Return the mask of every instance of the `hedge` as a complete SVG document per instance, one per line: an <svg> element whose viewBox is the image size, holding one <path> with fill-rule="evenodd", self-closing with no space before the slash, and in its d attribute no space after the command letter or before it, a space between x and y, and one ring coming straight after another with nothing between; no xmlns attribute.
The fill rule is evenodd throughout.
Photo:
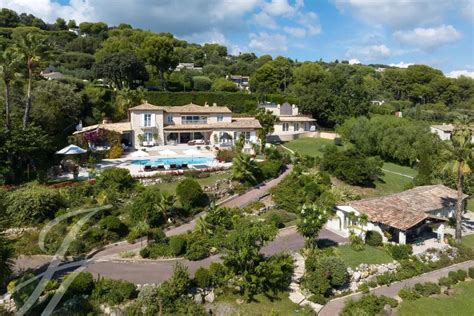
<svg viewBox="0 0 474 316"><path fill-rule="evenodd" d="M146 94L146 98L149 103L162 106L179 106L191 103L203 105L207 102L210 106L214 103L220 106L228 106L233 112L240 113L249 112L255 109L257 104L258 100L266 99L268 101L282 104L283 102L298 103L296 98L287 97L279 94L271 94L264 96L254 94L225 92L172 92L148 91ZM254 101L255 106L252 108L247 105Z"/></svg>

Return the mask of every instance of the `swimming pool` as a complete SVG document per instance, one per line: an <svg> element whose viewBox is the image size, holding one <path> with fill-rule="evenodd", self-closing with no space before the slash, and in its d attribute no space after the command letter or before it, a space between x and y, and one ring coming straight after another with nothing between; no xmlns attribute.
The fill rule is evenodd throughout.
<svg viewBox="0 0 474 316"><path fill-rule="evenodd" d="M213 161L214 157L183 157L161 158L150 158L144 159L134 160L130 163L137 165L147 165L154 166L163 165L168 166L173 164L176 165L181 165L185 164L189 165L204 164L209 164Z"/></svg>

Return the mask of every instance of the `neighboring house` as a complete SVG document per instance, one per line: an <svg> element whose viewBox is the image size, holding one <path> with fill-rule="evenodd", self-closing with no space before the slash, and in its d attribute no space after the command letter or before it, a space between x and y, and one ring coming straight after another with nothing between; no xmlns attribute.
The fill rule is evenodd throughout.
<svg viewBox="0 0 474 316"><path fill-rule="evenodd" d="M53 66L51 66L51 65L39 73L45 79L50 80L54 80L59 79L64 77L64 75L60 72Z"/></svg>
<svg viewBox="0 0 474 316"><path fill-rule="evenodd" d="M447 124L443 123L442 125L432 125L430 128L431 132L437 135L443 141L451 140L451 137L454 130L454 125L452 124ZM473 142L474 144L474 133L471 138L471 142Z"/></svg>
<svg viewBox="0 0 474 316"><path fill-rule="evenodd" d="M74 134L81 133L102 128L116 131L121 133L123 142L134 148L149 147L167 145L186 144L192 141L198 140L205 144L215 145L221 147L228 147L233 146L243 133L247 145L259 142L256 131L262 125L254 118L232 118L232 112L227 107L215 106L201 106L194 104L179 106L157 106L147 103L129 108L129 121L121 123L107 123L86 127Z"/></svg>
<svg viewBox="0 0 474 316"><path fill-rule="evenodd" d="M194 63L179 63L174 70L175 71L180 71L184 69L187 70L202 71L202 67L195 67Z"/></svg>
<svg viewBox="0 0 474 316"><path fill-rule="evenodd" d="M279 104L266 102L258 105L259 108L265 109L270 111L279 118L279 122L274 125L274 132L267 136L269 142L288 141L297 138L300 136L309 136L308 133L316 132L316 120L309 116L300 115L297 105L292 105L287 102L281 105Z"/></svg>
<svg viewBox="0 0 474 316"><path fill-rule="evenodd" d="M250 77L248 76L234 75L230 75L225 78L233 82L242 90L248 90L249 88L249 81Z"/></svg>
<svg viewBox="0 0 474 316"><path fill-rule="evenodd" d="M384 104L385 102L385 100L373 100L370 102L374 105L376 105L380 106Z"/></svg>
<svg viewBox="0 0 474 316"><path fill-rule="evenodd" d="M457 197L457 191L449 188L443 185L430 185L428 186L422 186L402 192L386 196L350 202L346 204L336 206L334 211L335 215L328 223L328 228L344 236L349 236L351 231L355 232L373 230L377 231L381 233L385 242L387 233L392 237L393 241L403 244L415 241L424 233L430 232L429 223L444 222L455 216ZM357 216L366 215L369 221L368 224L363 227L354 222L350 212ZM444 226L442 223L437 231L439 239L443 241L444 233ZM464 194L463 199L465 200L468 196Z"/></svg>

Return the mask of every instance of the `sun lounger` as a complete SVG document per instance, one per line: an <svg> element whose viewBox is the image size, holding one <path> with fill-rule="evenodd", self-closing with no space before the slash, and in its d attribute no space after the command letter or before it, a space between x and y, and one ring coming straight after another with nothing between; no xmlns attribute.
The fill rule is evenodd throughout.
<svg viewBox="0 0 474 316"><path fill-rule="evenodd" d="M176 164L170 164L170 169L176 169Z"/></svg>
<svg viewBox="0 0 474 316"><path fill-rule="evenodd" d="M157 170L165 170L165 166L163 165L158 165L157 168Z"/></svg>
<svg viewBox="0 0 474 316"><path fill-rule="evenodd" d="M147 165L144 166L144 171L152 171L153 170L152 167L153 166Z"/></svg>
<svg viewBox="0 0 474 316"><path fill-rule="evenodd" d="M182 164L181 168L184 169L188 169L188 164L184 163L186 164Z"/></svg>

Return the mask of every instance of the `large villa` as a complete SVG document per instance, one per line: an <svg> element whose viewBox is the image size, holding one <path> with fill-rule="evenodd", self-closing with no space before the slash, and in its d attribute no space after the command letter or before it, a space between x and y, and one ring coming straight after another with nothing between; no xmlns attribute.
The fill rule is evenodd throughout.
<svg viewBox="0 0 474 316"><path fill-rule="evenodd" d="M256 130L262 127L256 118L233 118L231 110L223 106L210 105L201 106L194 104L179 106L158 106L146 103L128 109L128 122L110 123L105 121L101 124L85 127L75 133L85 133L99 129L110 130L122 134L122 142L128 146L137 149L148 148L157 146L196 143L194 144L211 145L221 147L231 147L244 134L246 144L258 143Z"/></svg>

